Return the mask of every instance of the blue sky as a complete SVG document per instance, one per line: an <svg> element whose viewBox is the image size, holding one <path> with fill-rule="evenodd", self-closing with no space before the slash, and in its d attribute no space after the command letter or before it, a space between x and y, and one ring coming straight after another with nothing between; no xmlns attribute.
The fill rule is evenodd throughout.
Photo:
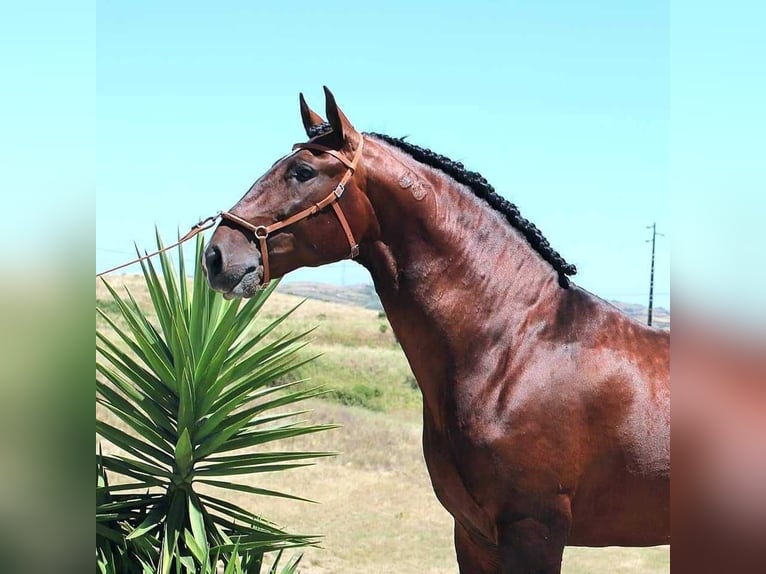
<svg viewBox="0 0 766 574"><path fill-rule="evenodd" d="M95 177L94 169L95 121L95 18L93 4L47 2L5 3L0 14L0 156L0 205L4 218L0 233L5 248L6 275L18 279L19 264L44 274L56 248L68 249L67 240L76 234L78 242L91 242L94 214Z"/></svg>
<svg viewBox="0 0 766 574"><path fill-rule="evenodd" d="M358 128L404 135L479 170L545 232L554 246L579 267L578 283L604 297L641 301L646 298L649 257L646 226L655 220L666 235L658 244L657 303L666 306L672 244L674 301L739 309L742 316L766 318L762 233L765 202L766 77L763 73L766 5L750 0L737 0L722 6L681 0L672 3L554 2L460 3L390 3L376 14L362 3L219 3L213 10L200 3L8 3L0 20L0 176L6 270L21 262L45 274L53 246L65 251L73 235L86 244L95 221L95 268L104 269L130 256L133 242L151 248L154 225L168 238L203 216L231 206L259 174L294 141L302 138L296 100L301 89L321 109L321 84L329 85ZM317 279L339 282L366 279L354 264L320 270Z"/></svg>
<svg viewBox="0 0 766 574"><path fill-rule="evenodd" d="M150 248L155 223L167 239L201 217L232 206L252 182L295 142L304 139L297 107L297 93L302 90L315 108L323 109L322 84L328 85L357 129L410 136L411 140L460 161L483 175L542 229L556 249L580 268L575 282L604 297L646 302L650 251L646 226L655 221L666 235L657 245L656 304L669 306L668 114L669 110L669 10L659 1L616 9L610 2L503 3L499 2L445 3L390 2L376 11L369 3L321 2L199 3L184 2L100 4L97 23L97 198L96 267L102 269L127 258L133 241ZM339 267L294 273L290 278L352 283L368 280L362 267L348 263Z"/></svg>

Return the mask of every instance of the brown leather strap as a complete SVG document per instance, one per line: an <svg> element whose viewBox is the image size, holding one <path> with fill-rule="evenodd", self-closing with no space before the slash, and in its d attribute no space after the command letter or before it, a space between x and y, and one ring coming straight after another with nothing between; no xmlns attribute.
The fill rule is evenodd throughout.
<svg viewBox="0 0 766 574"><path fill-rule="evenodd" d="M351 161L335 150L311 142L295 144L292 152L302 149L314 150L331 155L346 166L347 170L332 192L319 202L287 218L267 226L261 225L254 225L240 217L230 212L221 212L220 217L231 221L253 232L260 245L263 269L261 284L264 285L270 281L270 272L267 241L268 236L273 232L293 224L319 212L328 206L331 205L346 236L350 249L349 257L353 259L359 254L359 246L354 237L352 230L338 201L345 191L345 186L352 176L362 155L364 140L362 135L357 149Z"/></svg>
<svg viewBox="0 0 766 574"><path fill-rule="evenodd" d="M259 241L262 260L262 271L261 284L266 285L270 280L270 269L268 255L268 248L267 241L265 236L258 236Z"/></svg>
<svg viewBox="0 0 766 574"><path fill-rule="evenodd" d="M257 229L264 227L262 226L254 226L249 222L230 212L223 212L220 216L224 219L228 219L254 232L255 233Z"/></svg>
<svg viewBox="0 0 766 574"><path fill-rule="evenodd" d="M106 270L96 274L96 278L107 274L150 258L173 248L187 241L201 232L214 226L218 219L222 216L222 211L215 215L203 219L196 224L182 237L176 242L163 248L136 258L128 262Z"/></svg>
<svg viewBox="0 0 766 574"><path fill-rule="evenodd" d="M349 224L340 206L337 202L332 202L332 207L335 212L344 231L350 247L350 251L349 258L354 259L359 253L359 246L356 242Z"/></svg>
<svg viewBox="0 0 766 574"><path fill-rule="evenodd" d="M269 233L269 228L265 226L256 226L234 214L224 211L221 215L222 219L228 219L253 232L255 236L259 241L259 246L261 253L263 272L260 284L264 285L270 281L270 270L268 258L268 249L266 241Z"/></svg>

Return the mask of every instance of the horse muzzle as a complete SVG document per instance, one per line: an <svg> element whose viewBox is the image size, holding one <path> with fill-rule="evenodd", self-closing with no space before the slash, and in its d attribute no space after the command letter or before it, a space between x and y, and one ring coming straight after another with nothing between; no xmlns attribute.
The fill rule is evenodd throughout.
<svg viewBox="0 0 766 574"><path fill-rule="evenodd" d="M242 298L250 298L262 287L263 267L260 253L255 249L249 250L244 254L236 259L229 256L224 246L212 241L203 252L202 265L211 288L222 293L225 299Z"/></svg>

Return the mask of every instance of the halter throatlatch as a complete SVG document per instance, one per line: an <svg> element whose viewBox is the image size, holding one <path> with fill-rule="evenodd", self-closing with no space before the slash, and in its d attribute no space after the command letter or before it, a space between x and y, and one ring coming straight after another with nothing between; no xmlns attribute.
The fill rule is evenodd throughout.
<svg viewBox="0 0 766 574"><path fill-rule="evenodd" d="M266 284L271 280L269 264L267 239L271 233L286 227L309 217L331 205L336 215L348 241L350 249L349 258L354 259L359 253L359 246L354 237L350 226L338 201L345 191L345 186L354 173L362 153L364 139L362 135L357 149L351 162L336 150L312 142L300 143L293 145L293 153L301 149L306 149L328 154L345 165L347 169L341 180L331 192L323 199L317 203L285 219L267 226L261 225L254 225L231 212L225 211L220 214L221 218L231 221L251 231L259 241L263 271L261 286Z"/></svg>

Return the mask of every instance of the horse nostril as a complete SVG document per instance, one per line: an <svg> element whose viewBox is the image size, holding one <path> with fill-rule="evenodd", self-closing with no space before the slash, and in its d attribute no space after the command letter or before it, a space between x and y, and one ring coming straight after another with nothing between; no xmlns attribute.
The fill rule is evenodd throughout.
<svg viewBox="0 0 766 574"><path fill-rule="evenodd" d="M220 250L215 244L208 247L205 253L205 264L209 277L216 277L222 270L223 262Z"/></svg>

